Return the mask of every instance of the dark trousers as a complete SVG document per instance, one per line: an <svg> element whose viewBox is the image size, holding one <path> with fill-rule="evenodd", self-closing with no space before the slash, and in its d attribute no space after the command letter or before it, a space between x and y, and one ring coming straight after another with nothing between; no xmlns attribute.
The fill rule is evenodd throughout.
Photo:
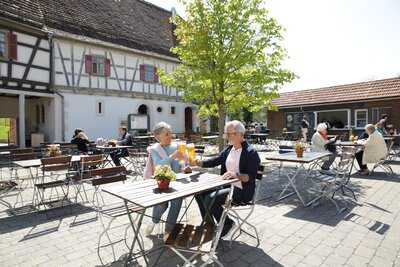
<svg viewBox="0 0 400 267"><path fill-rule="evenodd" d="M364 151L362 150L360 151L359 151L356 153L355 154L356 159L361 170L366 170L368 168L366 164L365 166L362 162L363 158L363 155Z"/></svg>
<svg viewBox="0 0 400 267"><path fill-rule="evenodd" d="M226 198L230 191L230 188L223 188L216 191L209 191L199 194L195 196L196 201L199 207L202 218L207 221L210 218L206 218L206 210L205 206L209 208L209 212L212 218L217 223L219 222L223 212L223 206L225 202ZM226 218L224 226L227 226L233 224L233 222L228 216ZM213 204L210 208L210 205L214 198Z"/></svg>
<svg viewBox="0 0 400 267"><path fill-rule="evenodd" d="M121 166L120 158L127 157L129 154L127 149L120 149L115 151L114 151L110 153L110 155L116 167L117 166Z"/></svg>

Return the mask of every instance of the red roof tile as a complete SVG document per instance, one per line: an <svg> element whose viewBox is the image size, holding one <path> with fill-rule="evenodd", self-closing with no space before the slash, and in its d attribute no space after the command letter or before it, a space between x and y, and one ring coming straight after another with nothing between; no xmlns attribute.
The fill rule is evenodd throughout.
<svg viewBox="0 0 400 267"><path fill-rule="evenodd" d="M306 90L281 93L279 98L273 100L273 104L280 108L305 106L327 104L331 104L347 102L355 102L396 97L400 97L400 77L392 78L372 81L349 84Z"/></svg>

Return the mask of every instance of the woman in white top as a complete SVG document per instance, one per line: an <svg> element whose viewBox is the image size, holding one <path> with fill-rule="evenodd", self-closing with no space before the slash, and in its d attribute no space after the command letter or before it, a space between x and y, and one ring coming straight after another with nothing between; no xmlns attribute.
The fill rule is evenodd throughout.
<svg viewBox="0 0 400 267"><path fill-rule="evenodd" d="M357 161L360 167L360 174L364 175L368 175L369 171L367 165L369 163L376 163L382 159L385 158L388 152L386 143L383 137L376 129L374 125L370 124L365 126L365 130L369 135L368 139L364 143L364 149L360 151L355 154Z"/></svg>
<svg viewBox="0 0 400 267"><path fill-rule="evenodd" d="M327 136L328 132L327 131L327 126L325 123L321 123L317 125L317 130L312 137L311 141L312 143L311 150L315 152L331 152L327 150L327 144L335 140L329 140ZM327 171L330 167L334 161L336 157L336 153L332 153L327 161L325 161L321 168L323 171Z"/></svg>

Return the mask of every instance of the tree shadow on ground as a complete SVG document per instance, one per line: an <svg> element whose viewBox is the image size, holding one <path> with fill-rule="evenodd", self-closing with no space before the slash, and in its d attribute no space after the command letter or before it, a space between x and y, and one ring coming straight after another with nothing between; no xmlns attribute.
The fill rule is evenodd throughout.
<svg viewBox="0 0 400 267"><path fill-rule="evenodd" d="M388 175L382 171L374 171L372 174L368 175L361 175L357 173L352 174L352 178L362 179L369 180L375 180L384 181L395 182L399 183L400 181L400 177L398 174Z"/></svg>

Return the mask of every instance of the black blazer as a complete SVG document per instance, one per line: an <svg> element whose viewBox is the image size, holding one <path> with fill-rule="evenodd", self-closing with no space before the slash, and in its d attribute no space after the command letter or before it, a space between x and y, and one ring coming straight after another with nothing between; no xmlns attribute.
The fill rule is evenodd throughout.
<svg viewBox="0 0 400 267"><path fill-rule="evenodd" d="M239 168L240 174L247 174L249 177L249 181L245 183L242 182L242 189L235 186L233 196L233 201L238 204L250 202L253 198L255 191L255 182L258 170L260 163L260 159L258 154L256 150L245 141L242 144L242 151L240 157ZM221 165L221 175L227 171L225 163L230 152L233 146L230 145L220 153L217 157L207 160L203 161L203 167L209 168L210 167L215 167Z"/></svg>
<svg viewBox="0 0 400 267"><path fill-rule="evenodd" d="M132 135L128 134L130 133L125 133L118 141L118 145L125 146L132 146L133 144L133 139Z"/></svg>
<svg viewBox="0 0 400 267"><path fill-rule="evenodd" d="M88 151L88 146L90 142L88 140L77 137L73 137L73 139L71 141L72 144L76 144L79 152L82 152L87 153Z"/></svg>

